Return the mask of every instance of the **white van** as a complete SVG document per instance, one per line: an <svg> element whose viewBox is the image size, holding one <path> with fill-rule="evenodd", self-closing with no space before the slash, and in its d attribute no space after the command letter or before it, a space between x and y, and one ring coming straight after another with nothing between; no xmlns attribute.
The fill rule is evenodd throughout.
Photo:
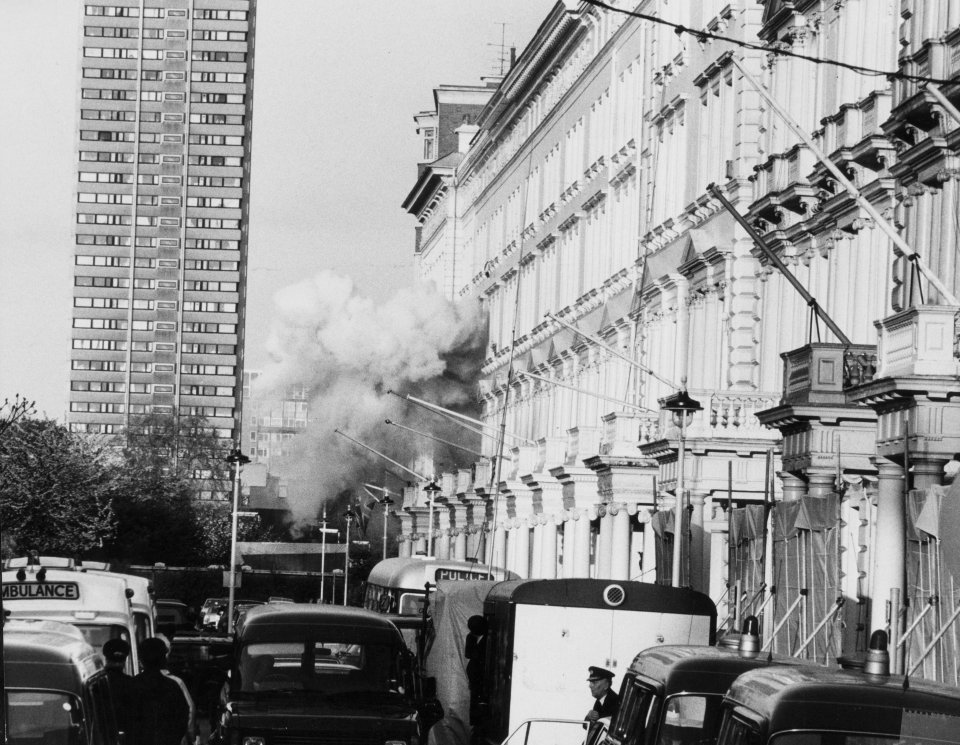
<svg viewBox="0 0 960 745"><path fill-rule="evenodd" d="M151 580L140 576L109 571L109 566L99 562L93 564L84 561L77 567L78 571L90 574L98 574L106 576L123 578L128 588L132 590L131 604L137 629L136 638L137 645L147 638L155 636L157 632L156 609L153 584Z"/></svg>

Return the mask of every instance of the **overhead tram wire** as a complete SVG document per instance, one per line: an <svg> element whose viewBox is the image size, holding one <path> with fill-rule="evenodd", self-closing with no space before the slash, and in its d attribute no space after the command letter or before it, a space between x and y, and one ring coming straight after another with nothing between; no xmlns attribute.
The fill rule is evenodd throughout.
<svg viewBox="0 0 960 745"><path fill-rule="evenodd" d="M544 316L570 329L595 345L607 351L625 361L629 364L652 376L669 387L675 389L680 387L677 384L660 375L648 367L638 362L631 357L608 345L596 337L586 333L574 325L560 318L556 315L548 312Z"/></svg>
<svg viewBox="0 0 960 745"><path fill-rule="evenodd" d="M400 424L389 419L385 419L385 423L435 441L464 451L483 458L483 454L474 450L448 440L443 439L422 431Z"/></svg>
<svg viewBox="0 0 960 745"><path fill-rule="evenodd" d="M820 64L829 65L846 69L865 76L884 77L890 80L903 80L921 83L931 83L939 85L953 84L958 81L894 71L882 70L861 65L823 58L726 36L703 30L695 29L648 14L615 7L601 0L583 0L589 5L672 28L678 36L687 34L694 37L700 42L707 40L723 41L742 48L788 57L792 57Z"/></svg>
<svg viewBox="0 0 960 745"><path fill-rule="evenodd" d="M469 426L463 422L468 422L478 426L496 431L496 428L481 421L468 416L409 395L402 395L390 390L388 393L427 409L433 413L443 416L453 421L465 429L483 437L495 437L495 436ZM533 440L508 432L507 436L527 444L537 444Z"/></svg>
<svg viewBox="0 0 960 745"><path fill-rule="evenodd" d="M522 371L519 375L524 376L553 385L569 389L581 394L593 397L618 404L631 409L648 413L659 413L649 408L602 394L583 389L572 385L540 376L527 371Z"/></svg>
<svg viewBox="0 0 960 745"><path fill-rule="evenodd" d="M342 436L353 443L383 459L414 476L419 480L425 482L429 482L433 479L418 473L374 449L350 436L338 429L335 429L334 432Z"/></svg>

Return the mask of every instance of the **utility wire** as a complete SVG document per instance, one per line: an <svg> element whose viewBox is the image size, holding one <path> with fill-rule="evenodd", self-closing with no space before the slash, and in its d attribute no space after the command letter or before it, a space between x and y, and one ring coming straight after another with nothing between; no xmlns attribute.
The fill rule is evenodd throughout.
<svg viewBox="0 0 960 745"><path fill-rule="evenodd" d="M763 52L806 60L818 64L824 64L844 68L863 75L883 77L890 79L908 80L920 83L932 83L940 85L953 84L956 80L935 78L896 71L886 71L846 62L822 58L793 51L725 36L702 30L695 29L648 14L614 7L601 0L584 0L588 5L669 27L679 36L686 34L693 36L700 42L708 40L724 41L740 47Z"/></svg>

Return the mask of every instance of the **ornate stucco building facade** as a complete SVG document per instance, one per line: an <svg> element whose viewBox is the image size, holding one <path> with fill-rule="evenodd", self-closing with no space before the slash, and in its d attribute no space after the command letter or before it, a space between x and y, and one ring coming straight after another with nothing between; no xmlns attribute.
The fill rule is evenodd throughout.
<svg viewBox="0 0 960 745"><path fill-rule="evenodd" d="M948 2L909 0L678 1L612 2L603 7L571 1L557 4L485 104L468 147L430 196L404 204L422 227L441 216L452 239L417 245L423 267L448 266L452 299L484 306L490 341L479 389L484 422L508 433L501 460L495 438L484 439L487 456L468 469L442 474L433 520L435 555L490 560L523 576L671 580L675 514L682 516L682 581L716 599L722 620L761 610L776 650L823 659L861 649L874 628L902 634L931 597L945 593L933 504L945 490L944 466L960 447L960 385L955 347L958 282L956 177L960 122L950 81L960 66L960 11ZM423 489L410 488L402 509L402 554L424 550L429 508ZM661 400L683 388L703 406L681 433L661 406ZM948 635L916 674L956 681ZM922 618L904 648L923 649L950 614ZM753 232L816 301L811 305L749 233Z"/></svg>

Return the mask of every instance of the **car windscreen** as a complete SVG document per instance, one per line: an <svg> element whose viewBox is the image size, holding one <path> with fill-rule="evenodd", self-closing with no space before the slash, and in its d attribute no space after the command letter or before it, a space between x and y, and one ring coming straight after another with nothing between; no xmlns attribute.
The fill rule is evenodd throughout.
<svg viewBox="0 0 960 745"><path fill-rule="evenodd" d="M238 661L239 675L239 690L244 693L258 693L272 691L317 691L327 694L354 692L387 692L396 686L396 666L400 649L397 644L385 643L383 639L365 640L353 629L336 630L329 629L300 639L293 639L284 634L275 639L262 638L242 644Z"/></svg>
<svg viewBox="0 0 960 745"><path fill-rule="evenodd" d="M665 703L665 708L657 741L658 745L713 745L716 741L719 733L722 711L721 707L723 698L721 694L707 694L685 693L668 697Z"/></svg>
<svg viewBox="0 0 960 745"><path fill-rule="evenodd" d="M644 735L650 713L658 699L656 690L643 684L635 675L628 674L625 679L620 692L621 699L617 714L611 723L609 731L609 739L618 745L637 745L645 740Z"/></svg>
<svg viewBox="0 0 960 745"><path fill-rule="evenodd" d="M81 719L78 701L73 695L57 691L21 690L11 690L6 692L8 741L9 745L33 745L38 742L47 745L74 745L78 740L77 728Z"/></svg>

